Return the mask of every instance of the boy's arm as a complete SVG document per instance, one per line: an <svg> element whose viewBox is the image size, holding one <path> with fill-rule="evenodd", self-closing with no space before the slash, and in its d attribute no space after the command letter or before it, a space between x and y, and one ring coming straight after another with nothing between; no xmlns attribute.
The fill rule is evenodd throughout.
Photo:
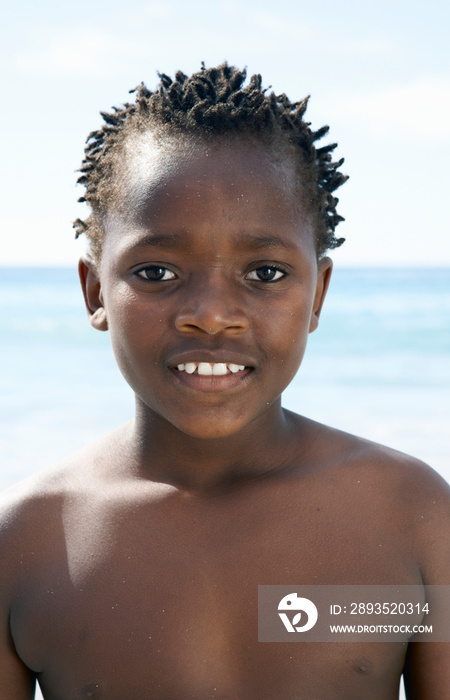
<svg viewBox="0 0 450 700"><path fill-rule="evenodd" d="M422 492L421 503L416 508L415 516L416 524L416 543L423 582L427 585L441 585L450 586L450 487L431 471L430 477L417 485ZM407 655L404 672L406 694L407 700L442 700L450 697L450 642L428 642L410 642Z"/></svg>
<svg viewBox="0 0 450 700"><path fill-rule="evenodd" d="M14 700L33 700L35 693L35 680L34 676L18 657L14 647L10 632L8 616L2 614L2 627L0 635L0 697L5 699Z"/></svg>
<svg viewBox="0 0 450 700"><path fill-rule="evenodd" d="M20 546L16 536L20 533L20 520L17 516L21 510L15 507L14 498L12 506L9 501L8 492L3 492L0 510L0 700L32 700L35 696L35 676L18 656L11 631L11 605L18 588L18 569L17 562Z"/></svg>
<svg viewBox="0 0 450 700"><path fill-rule="evenodd" d="M450 697L450 642L424 642L422 643L411 643L408 650L404 673L406 696L407 700L442 700Z"/></svg>

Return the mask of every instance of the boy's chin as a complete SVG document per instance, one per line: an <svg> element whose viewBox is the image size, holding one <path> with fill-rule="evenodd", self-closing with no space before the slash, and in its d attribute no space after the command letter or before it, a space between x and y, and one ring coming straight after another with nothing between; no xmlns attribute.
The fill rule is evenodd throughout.
<svg viewBox="0 0 450 700"><path fill-rule="evenodd" d="M175 421L171 422L169 430L176 431L180 438L186 437L188 439L203 440L201 441L210 442L223 440L238 436L248 427L251 422L235 421L226 421L212 418L207 421L205 419L197 421Z"/></svg>
<svg viewBox="0 0 450 700"><path fill-rule="evenodd" d="M150 407L141 405L144 411L139 411L144 419L148 426L154 426L156 439L170 440L185 439L201 440L208 442L224 440L240 436L255 423L256 416L244 415L241 412L237 415L221 410L199 411L198 413L192 410L182 415L162 415ZM147 421L150 416L153 420Z"/></svg>

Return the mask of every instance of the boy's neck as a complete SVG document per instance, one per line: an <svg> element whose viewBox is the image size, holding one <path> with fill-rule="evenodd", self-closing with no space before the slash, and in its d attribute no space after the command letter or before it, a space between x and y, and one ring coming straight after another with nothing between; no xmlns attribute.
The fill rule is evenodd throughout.
<svg viewBox="0 0 450 700"><path fill-rule="evenodd" d="M298 450L298 440L302 438L299 428L300 418L282 409L280 400L238 434L216 439L201 439L185 434L138 401L135 421L127 439L135 470L140 476L151 480L173 484L182 489L207 492L227 490L247 481L279 471L290 464L293 445L294 431Z"/></svg>

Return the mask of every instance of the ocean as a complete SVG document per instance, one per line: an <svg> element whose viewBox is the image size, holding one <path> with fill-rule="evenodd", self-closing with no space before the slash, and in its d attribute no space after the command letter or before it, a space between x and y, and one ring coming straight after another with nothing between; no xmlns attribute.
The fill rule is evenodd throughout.
<svg viewBox="0 0 450 700"><path fill-rule="evenodd" d="M284 394L284 405L294 411L333 426L385 444L420 458L431 465L450 482L450 269L339 269L335 269L318 330L310 336L308 348L300 371ZM134 408L133 395L116 367L106 334L93 330L88 323L75 270L63 268L0 268L0 487L5 487L83 446L132 417Z"/></svg>

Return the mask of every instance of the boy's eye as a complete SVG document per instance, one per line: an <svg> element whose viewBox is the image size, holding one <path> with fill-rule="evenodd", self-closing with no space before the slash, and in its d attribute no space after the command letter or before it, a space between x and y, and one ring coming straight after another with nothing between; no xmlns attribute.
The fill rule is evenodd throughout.
<svg viewBox="0 0 450 700"><path fill-rule="evenodd" d="M263 266L254 270L247 274L247 279L254 281L269 282L275 282L284 277L286 273L281 269L274 266Z"/></svg>
<svg viewBox="0 0 450 700"><path fill-rule="evenodd" d="M148 281L158 282L161 281L167 281L171 280L176 279L175 273L165 267L158 265L153 265L144 268L140 270L136 273L139 277Z"/></svg>

